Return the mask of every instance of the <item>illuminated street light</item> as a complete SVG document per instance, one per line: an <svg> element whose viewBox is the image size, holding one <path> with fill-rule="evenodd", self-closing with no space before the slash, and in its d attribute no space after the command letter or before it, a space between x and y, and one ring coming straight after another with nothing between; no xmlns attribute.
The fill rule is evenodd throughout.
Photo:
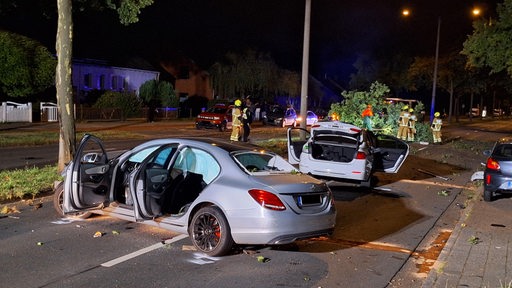
<svg viewBox="0 0 512 288"><path fill-rule="evenodd" d="M433 80L432 97L430 111L430 120L432 121L434 117L433 115L435 111L435 102L437 86L437 75L438 71L439 53L440 34L441 28L441 16L438 17L436 43L435 58L433 76ZM471 10L474 17L479 17L482 12L480 8L475 7ZM409 9L402 9L402 16L406 17L410 16L411 12ZM451 99L450 101L450 118L451 116Z"/></svg>

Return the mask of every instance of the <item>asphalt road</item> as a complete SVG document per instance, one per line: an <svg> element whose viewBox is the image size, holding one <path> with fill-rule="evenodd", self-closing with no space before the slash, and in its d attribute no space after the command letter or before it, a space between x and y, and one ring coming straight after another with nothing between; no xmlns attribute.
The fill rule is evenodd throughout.
<svg viewBox="0 0 512 288"><path fill-rule="evenodd" d="M39 210L23 201L6 205L20 211L0 219L0 264L3 270L0 274L0 283L9 287L256 287L420 287L425 275L418 264L420 252L429 250L442 232L452 229L460 215L461 192L472 172L462 170L448 181L418 173L406 179L399 175L389 179L376 190L370 191L337 183L329 183L335 196L338 215L336 230L332 238L319 238L279 247L243 247L232 255L219 258L206 257L194 251L188 238L177 240L178 235L156 228L101 216L75 222L58 218L52 208L51 198L44 198ZM203 135L217 132L175 127L164 134L192 131ZM401 170L411 172L420 159L413 156L408 159ZM92 237L98 231L104 233L102 237ZM267 261L259 262L256 256L263 256ZM438 191L447 191L446 196L440 196ZM111 148L120 150L123 143ZM2 159L6 150L0 149ZM432 153L437 148L428 146ZM472 135L473 128L466 130Z"/></svg>
<svg viewBox="0 0 512 288"><path fill-rule="evenodd" d="M50 198L44 198L41 208L37 209L21 201L10 206L20 211L0 219L0 264L4 271L0 275L0 282L7 287L257 287L386 287L393 277L398 273L436 224L443 213L455 199L455 194L448 197L433 197L420 189L413 189L408 192L398 190L371 192L341 185L332 184L339 216L335 234L330 238L320 238L280 247L239 247L251 253L244 253L241 249L232 255L219 258L207 257L193 250L188 238L161 246L163 240L172 241L176 234L141 224L118 220L103 216L96 216L86 220L73 222L56 216ZM257 256L265 256L266 262L259 262ZM102 237L93 237L97 231L103 233Z"/></svg>

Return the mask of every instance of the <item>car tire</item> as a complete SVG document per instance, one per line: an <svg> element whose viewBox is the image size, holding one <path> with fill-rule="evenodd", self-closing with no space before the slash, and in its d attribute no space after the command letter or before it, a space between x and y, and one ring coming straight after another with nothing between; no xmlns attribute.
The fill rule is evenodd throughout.
<svg viewBox="0 0 512 288"><path fill-rule="evenodd" d="M81 219L85 219L91 216L92 213L87 211L85 212L80 212L72 214L64 214L63 207L64 182L62 181L54 188L53 203L54 207L57 213L60 217L65 217Z"/></svg>
<svg viewBox="0 0 512 288"><path fill-rule="evenodd" d="M485 202L489 202L493 201L494 195L493 195L494 193L493 192L488 190L484 190L483 197Z"/></svg>
<svg viewBox="0 0 512 288"><path fill-rule="evenodd" d="M189 234L193 244L198 250L210 256L223 256L230 252L234 244L228 222L221 210L217 207L213 206L209 206L199 209L192 219L189 226Z"/></svg>
<svg viewBox="0 0 512 288"><path fill-rule="evenodd" d="M227 124L223 122L223 124L222 122L219 126L219 131L222 132L226 131L227 126L226 128L226 126Z"/></svg>
<svg viewBox="0 0 512 288"><path fill-rule="evenodd" d="M196 124L196 129L199 130L202 128L200 126Z"/></svg>

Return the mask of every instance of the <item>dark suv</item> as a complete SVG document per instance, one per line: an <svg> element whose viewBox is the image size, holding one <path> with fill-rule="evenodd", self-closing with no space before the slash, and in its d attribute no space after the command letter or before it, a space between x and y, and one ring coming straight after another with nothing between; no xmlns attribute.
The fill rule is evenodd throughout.
<svg viewBox="0 0 512 288"><path fill-rule="evenodd" d="M220 131L224 131L232 128L232 110L233 106L229 106L224 104L217 104L206 111L199 114L196 119L196 129L207 128L207 129L216 128L220 130Z"/></svg>
<svg viewBox="0 0 512 288"><path fill-rule="evenodd" d="M505 138L495 143L492 150L483 151L485 155L489 156L487 160L484 172L484 201L492 201L497 194L503 194L507 193L512 194L512 138Z"/></svg>

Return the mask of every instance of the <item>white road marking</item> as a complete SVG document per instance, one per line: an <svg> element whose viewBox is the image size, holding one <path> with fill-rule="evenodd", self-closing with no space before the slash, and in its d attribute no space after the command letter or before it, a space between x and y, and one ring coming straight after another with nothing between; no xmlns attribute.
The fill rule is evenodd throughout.
<svg viewBox="0 0 512 288"><path fill-rule="evenodd" d="M188 262L200 265L216 263L214 262L217 261L221 259L222 258L216 257L212 257L202 253L194 253L193 255L194 259L192 259L188 260Z"/></svg>
<svg viewBox="0 0 512 288"><path fill-rule="evenodd" d="M182 234L167 240L162 243L163 242L160 242L150 246L131 253L117 258L101 264L101 266L106 267L111 267L118 264L136 257L162 247L167 244L173 243L188 237L188 235L184 234Z"/></svg>

